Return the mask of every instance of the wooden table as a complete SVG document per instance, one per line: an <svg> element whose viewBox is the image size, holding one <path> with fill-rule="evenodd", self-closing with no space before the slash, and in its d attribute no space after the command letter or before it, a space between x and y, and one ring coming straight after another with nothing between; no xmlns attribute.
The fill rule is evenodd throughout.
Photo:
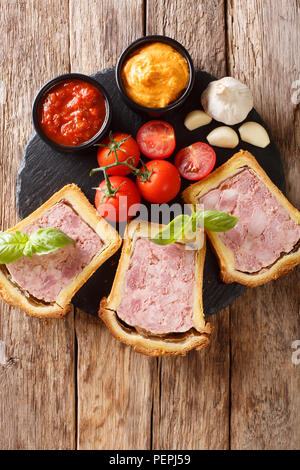
<svg viewBox="0 0 300 470"><path fill-rule="evenodd" d="M280 280L249 291L211 319L215 329L210 347L201 353L193 352L183 358L150 358L139 355L115 341L99 320L78 311L62 320L39 320L28 317L24 313L0 302L0 448L5 449L248 449L300 448L300 366L292 363L292 342L300 339L299 314L299 269ZM218 76L232 75L247 83L253 90L256 108L268 124L282 152L289 200L300 207L299 163L300 97L300 0L112 0L0 0L0 28L2 45L0 50L1 202L0 211L1 229L5 230L16 222L16 177L25 143L32 132L31 107L33 97L43 83L64 71L90 73L114 65L122 49L134 39L146 34L164 34L176 38L189 49L196 66Z"/></svg>

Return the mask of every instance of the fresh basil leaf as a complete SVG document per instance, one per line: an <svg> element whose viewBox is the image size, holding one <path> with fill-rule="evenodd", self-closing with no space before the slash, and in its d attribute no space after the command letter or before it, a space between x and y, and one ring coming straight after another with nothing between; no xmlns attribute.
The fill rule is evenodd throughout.
<svg viewBox="0 0 300 470"><path fill-rule="evenodd" d="M206 230L216 232L224 232L232 229L238 222L238 218L230 215L224 212L213 210L208 210L203 213L204 226Z"/></svg>
<svg viewBox="0 0 300 470"><path fill-rule="evenodd" d="M210 231L219 232L224 232L233 228L238 221L238 218L223 212L212 210L205 211L201 210L202 211L194 211L191 216L186 214L180 215L175 218L153 238L149 238L153 242L160 245L167 245L176 242L176 241L184 238L190 231L195 232L198 226L201 226Z"/></svg>
<svg viewBox="0 0 300 470"><path fill-rule="evenodd" d="M30 257L34 254L41 255L47 254L55 251L63 246L71 244L75 244L75 241L66 234L57 228L49 227L45 228L42 228L31 234L27 244L26 245L24 251L24 255Z"/></svg>
<svg viewBox="0 0 300 470"><path fill-rule="evenodd" d="M24 248L29 238L27 234L18 231L14 232L0 232L0 264L7 264L14 261L18 259L22 256Z"/></svg>
<svg viewBox="0 0 300 470"><path fill-rule="evenodd" d="M150 238L151 241L159 245L167 245L175 242L180 239L182 239L187 232L191 227L192 221L192 217L186 214L181 214L176 217L165 227L153 238Z"/></svg>
<svg viewBox="0 0 300 470"><path fill-rule="evenodd" d="M24 255L30 257L34 254L41 255L50 253L68 244L75 244L75 241L63 232L57 228L47 227L49 228L40 229L30 235L28 235L19 231L13 232L0 232L0 264L8 264L18 259Z"/></svg>
<svg viewBox="0 0 300 470"><path fill-rule="evenodd" d="M32 246L30 242L30 239L29 239L26 244L23 251L22 255L29 257L32 257L33 251Z"/></svg>

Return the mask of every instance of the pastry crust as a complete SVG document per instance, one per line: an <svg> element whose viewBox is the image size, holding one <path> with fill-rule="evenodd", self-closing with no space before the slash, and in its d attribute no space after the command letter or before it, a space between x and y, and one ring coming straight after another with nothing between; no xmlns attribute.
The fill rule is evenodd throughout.
<svg viewBox="0 0 300 470"><path fill-rule="evenodd" d="M270 179L258 163L252 154L247 151L241 150L202 181L191 185L181 194L186 203L196 205L199 198L211 190L217 187L226 179L233 176L246 167L252 169L255 173L283 207L285 208L291 218L298 224L300 224L300 213L286 198ZM231 250L227 248L221 240L217 232L207 232L208 237L218 258L220 267L222 280L226 283L236 282L251 287L258 286L275 279L287 273L300 263L300 245L290 253L284 255L269 267L263 269L257 273L248 273L239 271L235 269L234 258Z"/></svg>
<svg viewBox="0 0 300 470"><path fill-rule="evenodd" d="M75 277L71 283L60 292L55 302L51 303L47 303L37 299L25 292L15 283L11 279L5 265L0 265L0 295L4 301L13 306L17 306L32 316L44 318L60 318L67 314L71 308L70 302L73 296L100 266L118 250L122 242L118 233L107 221L97 214L96 209L92 206L83 193L75 184L69 184L56 193L47 201L35 211L12 228L6 231L10 232L18 230L22 230L44 214L49 209L58 202L62 201L70 205L75 212L99 235L104 244L88 265Z"/></svg>
<svg viewBox="0 0 300 470"><path fill-rule="evenodd" d="M205 322L203 311L202 298L202 293L203 271L205 255L205 239L203 248L197 252L194 294L194 317L193 319L195 327L184 333L178 333L163 335L154 335L127 325L118 318L117 309L121 301L123 283L129 264L135 241L139 238L153 236L160 230L161 226L157 224L153 224L143 221L133 221L127 225L124 237L124 241L121 256L112 288L109 296L101 300L99 311L99 315L106 325L109 330L116 339L128 345L133 347L135 351L149 356L176 355L184 355L189 351L193 349L200 350L209 344L209 336L211 332L210 324Z"/></svg>

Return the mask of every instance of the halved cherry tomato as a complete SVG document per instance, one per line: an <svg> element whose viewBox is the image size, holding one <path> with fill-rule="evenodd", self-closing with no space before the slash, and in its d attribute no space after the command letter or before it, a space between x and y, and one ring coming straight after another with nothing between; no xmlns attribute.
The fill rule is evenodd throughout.
<svg viewBox="0 0 300 470"><path fill-rule="evenodd" d="M214 167L216 162L216 156L215 152L207 143L197 142L193 144L180 150L177 154L175 158L175 165L178 169L181 175L185 178L189 180L197 180L202 179L210 173Z"/></svg>
<svg viewBox="0 0 300 470"><path fill-rule="evenodd" d="M168 202L176 197L180 189L181 183L181 179L178 171L175 166L168 161L160 160L154 160L146 163L146 167L149 172L152 172L149 181L143 181L140 176L137 177L136 184L143 198L150 202L159 204Z"/></svg>
<svg viewBox="0 0 300 470"><path fill-rule="evenodd" d="M175 134L173 127L168 123L164 121L158 120L153 120L144 124L139 130L137 136L137 142L140 149L143 154L149 158L154 159L164 159L169 157L173 152L175 148L176 143Z"/></svg>
<svg viewBox="0 0 300 470"><path fill-rule="evenodd" d="M136 167L138 165L140 158L140 152L136 141L128 134L118 132L120 133L113 133L102 141L98 149L97 156L98 163L100 167L112 164L116 162L115 153L116 151L119 162L123 162L131 156L130 164ZM130 173L131 169L125 165L122 165L107 169L107 175L126 175Z"/></svg>
<svg viewBox="0 0 300 470"><path fill-rule="evenodd" d="M140 194L134 182L128 178L123 176L111 176L109 179L110 185L115 192L114 196L105 197L107 189L107 185L105 180L100 183L99 187L96 191L95 200L95 207L101 216L112 222L123 222L135 216L138 210L140 204L141 198Z"/></svg>

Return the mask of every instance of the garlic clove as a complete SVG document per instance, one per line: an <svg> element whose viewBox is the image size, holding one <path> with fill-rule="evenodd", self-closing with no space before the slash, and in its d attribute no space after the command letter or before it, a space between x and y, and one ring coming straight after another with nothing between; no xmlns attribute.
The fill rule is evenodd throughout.
<svg viewBox="0 0 300 470"><path fill-rule="evenodd" d="M238 145L239 141L239 138L237 133L231 128L227 126L222 126L215 129L208 134L207 139L210 145L216 146L217 147L230 148L234 148Z"/></svg>
<svg viewBox="0 0 300 470"><path fill-rule="evenodd" d="M232 77L224 77L222 79L210 82L202 94L201 101L204 111L214 119L227 125L234 125L244 121L252 108L253 108L253 97L251 91L246 85Z"/></svg>
<svg viewBox="0 0 300 470"><path fill-rule="evenodd" d="M193 110L185 117L184 124L187 129L191 131L197 128L204 126L208 124L212 121L212 118L203 111L201 110Z"/></svg>
<svg viewBox="0 0 300 470"><path fill-rule="evenodd" d="M269 136L267 132L263 126L256 122L249 121L241 125L239 129L240 136L243 141L258 147L265 148L270 144L270 140Z"/></svg>

